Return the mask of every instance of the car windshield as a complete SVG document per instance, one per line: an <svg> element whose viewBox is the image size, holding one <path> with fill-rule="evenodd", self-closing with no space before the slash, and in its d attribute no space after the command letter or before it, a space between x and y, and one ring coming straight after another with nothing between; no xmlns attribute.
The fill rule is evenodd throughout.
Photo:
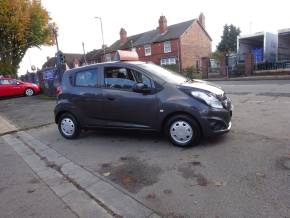
<svg viewBox="0 0 290 218"><path fill-rule="evenodd" d="M188 80L187 79L181 75L172 71L165 69L157 65L151 63L148 63L144 64L140 64L139 66L144 69L152 73L156 76L160 78L166 82L172 83L176 83L179 84L183 83Z"/></svg>

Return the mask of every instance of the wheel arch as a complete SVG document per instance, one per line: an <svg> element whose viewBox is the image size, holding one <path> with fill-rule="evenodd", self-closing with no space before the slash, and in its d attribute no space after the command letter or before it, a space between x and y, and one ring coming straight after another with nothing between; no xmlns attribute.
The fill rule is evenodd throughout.
<svg viewBox="0 0 290 218"><path fill-rule="evenodd" d="M201 124L197 118L193 115L187 112L181 111L175 111L177 112L173 112L169 114L163 119L161 127L161 130L164 131L166 123L168 122L168 120L174 116L181 115L189 116L191 118L197 123L200 129L201 136L203 136L203 129Z"/></svg>
<svg viewBox="0 0 290 218"><path fill-rule="evenodd" d="M78 123L79 123L78 117L72 112L69 110L63 110L58 112L57 112L55 116L55 123L58 124L60 118L63 114L67 113L71 115L75 118Z"/></svg>

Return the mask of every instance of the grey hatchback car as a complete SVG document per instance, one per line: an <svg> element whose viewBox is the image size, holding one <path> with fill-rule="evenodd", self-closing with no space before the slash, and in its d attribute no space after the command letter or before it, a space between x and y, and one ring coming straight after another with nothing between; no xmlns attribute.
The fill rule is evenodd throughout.
<svg viewBox="0 0 290 218"><path fill-rule="evenodd" d="M202 137L208 137L224 133L229 131L231 127L232 105L230 100L222 89L214 84L210 84L200 80L191 80L154 64L136 61L126 62L118 61L120 62L113 62L96 64L69 70L64 73L61 85L58 90L57 104L54 111L55 115L55 121L62 136L68 139L76 138L80 133L82 129L103 128L117 128L135 130L146 130L164 132L173 144L179 146L184 147L197 144Z"/></svg>

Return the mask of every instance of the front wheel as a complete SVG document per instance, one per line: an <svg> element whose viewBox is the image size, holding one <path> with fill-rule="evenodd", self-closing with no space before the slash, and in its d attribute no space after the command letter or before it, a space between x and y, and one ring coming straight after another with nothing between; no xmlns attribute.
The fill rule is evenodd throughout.
<svg viewBox="0 0 290 218"><path fill-rule="evenodd" d="M25 90L25 96L33 96L34 94L34 90L32 88L28 88L26 89Z"/></svg>
<svg viewBox="0 0 290 218"><path fill-rule="evenodd" d="M80 125L78 123L75 117L72 115L68 113L62 114L58 122L58 127L59 131L64 138L68 139L72 139L77 138L81 131Z"/></svg>
<svg viewBox="0 0 290 218"><path fill-rule="evenodd" d="M199 126L195 120L189 116L185 115L177 115L172 117L168 120L165 128L166 134L174 145L181 147L187 147L189 146L198 144L200 140L201 136L201 131Z"/></svg>

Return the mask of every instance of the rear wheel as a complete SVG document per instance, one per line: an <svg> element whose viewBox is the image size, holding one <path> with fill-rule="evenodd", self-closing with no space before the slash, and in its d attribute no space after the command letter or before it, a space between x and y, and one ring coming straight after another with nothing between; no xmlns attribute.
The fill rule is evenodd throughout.
<svg viewBox="0 0 290 218"><path fill-rule="evenodd" d="M80 125L78 123L76 119L72 114L66 113L62 115L58 121L58 127L59 131L64 138L68 139L72 139L77 138L81 131Z"/></svg>
<svg viewBox="0 0 290 218"><path fill-rule="evenodd" d="M34 94L34 90L32 88L29 88L25 89L25 94L24 92L25 96L33 96Z"/></svg>
<svg viewBox="0 0 290 218"><path fill-rule="evenodd" d="M201 131L199 126L195 120L189 116L185 115L175 115L168 120L165 128L166 134L174 145L181 147L187 147L189 146L198 144L200 140L201 136Z"/></svg>

